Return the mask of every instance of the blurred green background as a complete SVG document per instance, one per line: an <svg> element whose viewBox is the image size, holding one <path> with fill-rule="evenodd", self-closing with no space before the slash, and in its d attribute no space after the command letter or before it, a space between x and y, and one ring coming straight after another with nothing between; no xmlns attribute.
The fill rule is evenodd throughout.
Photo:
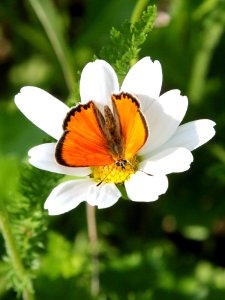
<svg viewBox="0 0 225 300"><path fill-rule="evenodd" d="M225 40L224 36L225 10L223 0L198 0L194 1L178 0L154 1L159 12L167 12L166 19L164 14L160 14L157 24L140 53L140 57L148 55L161 62L163 70L163 85L162 92L176 88L189 97L189 108L183 122L206 117L215 121L217 134L210 142L194 152L194 161L190 170L185 173L169 175L169 191L154 203L136 203L126 200L121 200L111 208L97 211L100 259L100 281L101 287L98 299L151 299L194 300L207 299L220 300L225 299L225 139ZM14 105L13 98L23 85L33 85L44 89L64 101L71 99L71 78L79 79L79 73L87 62L93 59L109 41L109 32L112 27L119 28L125 19L130 19L136 0L73 0L33 1L1 0L0 5L0 178L0 197L10 202L18 187L18 179L21 162L27 159L28 149L43 142L48 137L27 120ZM55 217L47 217L47 230L45 234L45 246L40 255L40 264L37 269L34 284L37 300L66 299L91 299L90 290L90 261L85 208L84 202L76 209L64 215ZM53 27L68 65L64 71L52 44L34 9L33 3L43 3L49 24ZM1 261L0 266L0 299L16 299L16 295L12 290L8 290L4 274L5 263ZM0 236L0 256L5 255L5 245ZM41 205L46 201L44 196Z"/></svg>

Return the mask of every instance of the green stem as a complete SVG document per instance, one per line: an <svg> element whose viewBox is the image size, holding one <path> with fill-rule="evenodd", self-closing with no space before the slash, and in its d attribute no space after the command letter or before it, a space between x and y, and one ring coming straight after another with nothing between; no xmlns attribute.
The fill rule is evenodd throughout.
<svg viewBox="0 0 225 300"><path fill-rule="evenodd" d="M5 242L6 248L16 274L20 282L23 287L23 299L26 300L34 300L33 287L32 282L27 275L19 253L16 244L10 225L8 214L6 210L5 205L3 200L0 200L0 228L2 232Z"/></svg>
<svg viewBox="0 0 225 300"><path fill-rule="evenodd" d="M132 13L131 18L130 20L132 24L133 24L139 20L142 13L146 7L149 2L149 0L138 0L136 4Z"/></svg>
<svg viewBox="0 0 225 300"><path fill-rule="evenodd" d="M206 86L207 75L212 55L224 31L224 27L225 21L224 11L218 12L218 16L216 19L213 14L210 19L209 17L204 29L201 33L201 38L198 42L198 50L194 59L193 64L192 70L190 78L188 94L190 98L194 103L199 103L202 99L203 92Z"/></svg>
<svg viewBox="0 0 225 300"><path fill-rule="evenodd" d="M212 146L211 149L214 155L224 164L225 164L225 150L221 145L217 144L216 144Z"/></svg>
<svg viewBox="0 0 225 300"><path fill-rule="evenodd" d="M96 224L95 207L88 204L87 205L86 207L87 219L88 232L89 238L91 251L92 267L91 288L91 293L93 297L94 297L98 296L99 292L99 268L98 249L98 245L97 228Z"/></svg>
<svg viewBox="0 0 225 300"><path fill-rule="evenodd" d="M39 19L39 20L44 28L47 35L50 41L55 52L59 62L69 91L73 95L74 88L77 83L75 81L73 68L72 63L68 57L70 56L68 52L68 47L66 47L65 42L62 36L62 33L55 19L57 17L56 12L51 2L39 0L29 0L32 7Z"/></svg>

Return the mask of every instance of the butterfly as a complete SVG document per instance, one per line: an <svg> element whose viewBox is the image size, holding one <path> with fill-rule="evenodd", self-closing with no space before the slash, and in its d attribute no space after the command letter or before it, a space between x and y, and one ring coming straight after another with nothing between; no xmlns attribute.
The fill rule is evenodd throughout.
<svg viewBox="0 0 225 300"><path fill-rule="evenodd" d="M114 164L122 168L132 159L145 143L148 137L148 129L146 121L140 109L140 105L137 99L132 95L123 92L117 95L113 94L111 98L112 100L112 111L106 104L103 114L93 101L73 107L67 114L63 123L63 128L64 132L62 136L59 140L56 146L55 156L58 163L65 166L76 167L104 166Z"/></svg>

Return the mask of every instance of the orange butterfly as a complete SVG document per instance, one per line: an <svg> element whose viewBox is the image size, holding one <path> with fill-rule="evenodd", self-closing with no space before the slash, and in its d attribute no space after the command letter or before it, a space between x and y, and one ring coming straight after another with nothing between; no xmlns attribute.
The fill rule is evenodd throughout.
<svg viewBox="0 0 225 300"><path fill-rule="evenodd" d="M148 130L146 121L140 110L140 106L138 100L133 96L127 93L121 93L118 95L112 95L112 101L113 113L108 106L104 106L104 116L93 102L94 101L90 101L86 104L81 104L71 109L64 120L63 126L64 132L57 144L56 149L56 159L59 164L72 167L103 166L114 164L123 168L126 163L135 156L138 151L145 143L148 136Z"/></svg>

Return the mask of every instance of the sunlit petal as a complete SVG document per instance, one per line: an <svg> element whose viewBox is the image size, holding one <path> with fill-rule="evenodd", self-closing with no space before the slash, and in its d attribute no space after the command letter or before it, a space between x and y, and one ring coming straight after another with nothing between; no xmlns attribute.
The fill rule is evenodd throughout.
<svg viewBox="0 0 225 300"><path fill-rule="evenodd" d="M63 132L62 125L65 117L69 109L65 104L54 97L48 93L41 89L36 87L27 86L22 88L20 92L15 97L15 102L17 106L26 117L37 126L45 132L54 138L59 139Z"/></svg>
<svg viewBox="0 0 225 300"><path fill-rule="evenodd" d="M144 155L156 149L163 144L173 135L183 118L185 114L187 109L188 103L187 97L180 95L180 91L176 90L172 90L160 96L158 101L153 102L153 103L145 114L146 119L148 124L149 132L149 137L146 143L140 152L140 155Z"/></svg>
<svg viewBox="0 0 225 300"><path fill-rule="evenodd" d="M57 215L62 214L73 209L78 206L81 202L86 201L91 205L100 208L105 208L109 207L113 205L117 202L121 195L121 194L114 184L103 184L98 186L92 179L88 178L84 179L74 180L64 182L55 187L47 199L43 208L47 209L50 215Z"/></svg>
<svg viewBox="0 0 225 300"><path fill-rule="evenodd" d="M106 208L111 206L115 204L121 196L121 193L113 183L101 183L98 187L96 183L89 188L89 193L87 198L87 202L91 205L95 205L99 208Z"/></svg>
<svg viewBox="0 0 225 300"><path fill-rule="evenodd" d="M146 95L152 98L157 99L160 93L162 82L162 73L161 66L159 61L152 61L149 57L145 57L137 62L129 71L124 80L121 87L121 91L131 93L138 96L141 100L141 95Z"/></svg>
<svg viewBox="0 0 225 300"><path fill-rule="evenodd" d="M88 63L84 68L81 75L80 82L80 89L81 103L85 103L91 100L93 100L97 103L103 106L105 105L109 105L111 101L111 95L114 93L118 93L119 89L119 85L116 73L113 69L110 64L103 60L97 60L94 62Z"/></svg>
<svg viewBox="0 0 225 300"><path fill-rule="evenodd" d="M166 176L151 176L139 171L137 172L131 176L130 180L125 182L126 191L129 198L134 201L141 202L148 202L157 200L160 195L165 193L168 187L168 181Z"/></svg>
<svg viewBox="0 0 225 300"><path fill-rule="evenodd" d="M143 161L139 166L140 170L152 175L164 175L168 174L173 173L183 172L189 169L191 164L193 160L193 157L191 153L188 149L184 148L168 148L160 152L151 157L147 160Z"/></svg>
<svg viewBox="0 0 225 300"><path fill-rule="evenodd" d="M203 120L200 120L189 122L178 127L177 131L175 133L172 137L163 147L184 147L192 151L193 150L199 147L203 144L207 142L215 135L215 131L214 126L217 125L213 121L205 119L201 119Z"/></svg>
<svg viewBox="0 0 225 300"><path fill-rule="evenodd" d="M49 215L59 215L69 211L73 209L78 206L81 202L85 201L87 198L89 187L93 185L93 181L88 178L86 179L74 180L63 182L53 189L46 201L44 205L44 208L48 210Z"/></svg>

